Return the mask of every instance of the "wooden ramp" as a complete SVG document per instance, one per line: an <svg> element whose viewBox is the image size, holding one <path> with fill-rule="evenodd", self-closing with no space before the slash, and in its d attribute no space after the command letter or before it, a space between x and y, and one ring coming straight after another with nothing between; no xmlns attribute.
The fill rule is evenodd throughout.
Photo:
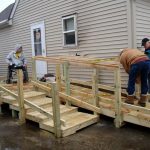
<svg viewBox="0 0 150 150"><path fill-rule="evenodd" d="M63 137L74 133L78 130L97 122L98 120L98 115L102 114L110 117L114 118L114 123L117 128L121 127L125 123L123 122L128 122L150 128L150 102L147 102L146 107L141 107L137 105L132 105L124 103L125 95L122 90L121 85L120 67L119 62L113 60L101 59L88 58L76 57L60 57L37 57L33 59L33 80L31 85L33 86L32 90L28 89L23 86L22 80L22 75L18 73L18 88L13 87L11 91L11 87L4 88L4 87L0 85L1 90L8 94L1 94L1 101L9 104L12 112L19 111L19 117L20 121L25 122L25 118L39 123L40 128L47 130L51 132L55 133L56 137ZM46 61L50 63L55 63L56 67L56 82L43 84L38 81L36 75L35 66L36 60ZM92 73L91 80L87 81L80 80L76 79L72 79L69 75L70 75L69 69L74 66L82 68L83 67L91 69ZM112 71L114 79L114 84L108 86L107 84L102 84L98 81L98 77L101 70L106 71ZM78 111L78 107L89 110L89 111L93 112L93 115L81 112ZM61 104L66 102L66 105ZM16 92L18 89L18 93ZM52 98L48 97L52 96Z"/></svg>
<svg viewBox="0 0 150 150"><path fill-rule="evenodd" d="M81 112L79 112L77 107L60 104L60 118L66 122L64 127L62 124L61 128L60 133L61 131L61 137L64 137L72 134L83 128L93 124L97 122L98 120L98 116ZM24 91L24 98L29 101L33 104L40 107L40 108L49 113L53 114L52 102L52 98L46 97L46 93L45 92L35 91L32 89L30 90ZM25 106L25 118L32 121L39 123L39 126L40 128L51 132L54 133L54 124L53 119L48 118L47 116L31 108L30 106L26 105ZM12 111L12 113L13 115L20 110L18 102L15 98L9 95L5 94L4 93L1 97L1 102L9 104L9 106Z"/></svg>

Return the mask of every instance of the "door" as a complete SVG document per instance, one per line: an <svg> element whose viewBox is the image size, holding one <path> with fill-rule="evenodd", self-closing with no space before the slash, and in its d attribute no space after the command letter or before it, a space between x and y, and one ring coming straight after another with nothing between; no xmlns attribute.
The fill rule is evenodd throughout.
<svg viewBox="0 0 150 150"><path fill-rule="evenodd" d="M32 56L46 56L46 51L45 36L45 30L44 21L39 23L33 24L31 26L31 34L32 50ZM39 79L40 78L45 74L47 74L47 62L43 61L41 61L37 60L36 63L36 75Z"/></svg>

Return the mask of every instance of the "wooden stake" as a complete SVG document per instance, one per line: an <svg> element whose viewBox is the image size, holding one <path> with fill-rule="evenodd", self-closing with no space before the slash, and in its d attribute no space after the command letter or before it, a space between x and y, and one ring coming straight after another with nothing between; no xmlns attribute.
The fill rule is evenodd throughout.
<svg viewBox="0 0 150 150"><path fill-rule="evenodd" d="M60 71L61 73L60 68L60 64L57 64L56 67L56 84L57 82L58 91L62 90L61 89L61 75Z"/></svg>
<svg viewBox="0 0 150 150"><path fill-rule="evenodd" d="M138 98L140 98L140 93L141 89L140 91L141 84L135 84L135 96Z"/></svg>
<svg viewBox="0 0 150 150"><path fill-rule="evenodd" d="M12 116L13 118L17 118L17 111L15 110L11 110Z"/></svg>
<svg viewBox="0 0 150 150"><path fill-rule="evenodd" d="M64 70L65 70L64 67L64 63L62 63L61 66L62 70L61 75L61 79L64 80L64 75L65 77L64 73L65 75Z"/></svg>
<svg viewBox="0 0 150 150"><path fill-rule="evenodd" d="M33 81L37 80L36 71L36 62L35 58L32 58L32 79Z"/></svg>
<svg viewBox="0 0 150 150"><path fill-rule="evenodd" d="M65 62L64 65L64 74L65 80L66 90L66 94L69 95L70 95L70 85L69 72L69 62ZM68 105L68 106L72 104L68 101L67 102L66 104Z"/></svg>
<svg viewBox="0 0 150 150"><path fill-rule="evenodd" d="M60 113L60 102L57 90L56 83L52 83L51 85L52 89L52 100L53 110L53 114L54 128L55 136L58 138L62 136L61 129Z"/></svg>
<svg viewBox="0 0 150 150"><path fill-rule="evenodd" d="M2 108L0 103L0 114L2 114Z"/></svg>
<svg viewBox="0 0 150 150"><path fill-rule="evenodd" d="M93 75L92 78L92 86L93 100L93 105L97 107L98 107L98 102L99 104L98 98L99 100L98 93L98 69L94 69ZM95 115L99 115L98 114L94 112Z"/></svg>
<svg viewBox="0 0 150 150"><path fill-rule="evenodd" d="M21 69L18 69L17 72L18 80L17 84L18 88L18 95L19 109L19 116L20 122L21 124L25 123L25 114L24 101L23 86L23 74Z"/></svg>
<svg viewBox="0 0 150 150"><path fill-rule="evenodd" d="M116 113L115 121L115 125L118 129L122 124L122 118L121 114L122 116L121 111L121 85L120 72L120 68L116 69L115 68L114 76L115 80L114 78L115 86L115 115Z"/></svg>

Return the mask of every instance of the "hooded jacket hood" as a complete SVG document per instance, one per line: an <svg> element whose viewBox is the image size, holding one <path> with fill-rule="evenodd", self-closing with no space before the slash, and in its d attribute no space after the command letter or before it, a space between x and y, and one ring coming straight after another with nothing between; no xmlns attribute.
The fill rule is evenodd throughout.
<svg viewBox="0 0 150 150"><path fill-rule="evenodd" d="M22 45L20 44L16 44L15 49L15 54L21 47L22 49Z"/></svg>

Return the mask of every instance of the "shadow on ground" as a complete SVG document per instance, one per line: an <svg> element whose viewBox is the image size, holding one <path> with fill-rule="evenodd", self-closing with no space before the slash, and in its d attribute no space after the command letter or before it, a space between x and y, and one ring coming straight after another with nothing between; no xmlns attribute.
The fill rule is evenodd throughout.
<svg viewBox="0 0 150 150"><path fill-rule="evenodd" d="M9 115L8 111L0 115L0 150L150 150L150 129L138 126L131 124L127 124L120 129L116 129L113 124L113 120L107 117L102 116L99 123L83 129L75 134L64 138L56 139L53 134L43 130L39 130L38 124L31 122L27 122L27 124L20 126L17 119L12 119L10 113Z"/></svg>

